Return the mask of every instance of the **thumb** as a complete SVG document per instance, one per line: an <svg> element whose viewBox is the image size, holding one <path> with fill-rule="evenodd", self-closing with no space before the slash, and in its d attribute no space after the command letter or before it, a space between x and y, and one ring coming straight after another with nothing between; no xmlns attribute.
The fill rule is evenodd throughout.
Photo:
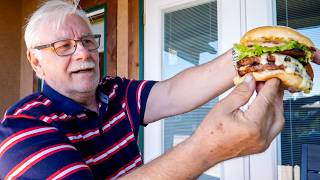
<svg viewBox="0 0 320 180"><path fill-rule="evenodd" d="M231 112L238 109L242 106L246 104L249 100L250 98L253 94L255 90L256 83L252 75L250 73L248 76L247 74L243 82L235 87L235 89L225 98L220 103L226 111Z"/></svg>
<svg viewBox="0 0 320 180"><path fill-rule="evenodd" d="M280 88L280 80L275 78L272 79L267 81L260 91L255 99L252 103L251 108L248 109L247 113L252 113L249 111L257 112L261 112L261 115L271 104L271 106L275 106L275 102L276 103L281 106L282 104L282 94L279 88ZM281 108L276 110L280 110L281 112Z"/></svg>

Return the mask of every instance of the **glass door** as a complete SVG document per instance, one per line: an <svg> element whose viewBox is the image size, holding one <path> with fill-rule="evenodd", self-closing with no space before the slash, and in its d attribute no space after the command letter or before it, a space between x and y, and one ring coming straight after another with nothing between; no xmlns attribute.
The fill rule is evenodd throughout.
<svg viewBox="0 0 320 180"><path fill-rule="evenodd" d="M232 47L233 43L238 42L242 31L241 22L240 0L225 0L221 1L211 0L145 0L145 46L144 73L146 79L161 80L168 79L184 69L208 62ZM185 114L176 116L148 125L144 132L144 160L147 162L162 154L191 135L196 128L210 109L218 102L219 98L216 98L194 111ZM210 169L202 175L199 179L245 179L245 174L246 158L239 158L218 165ZM212 81L216 78L212 76Z"/></svg>
<svg viewBox="0 0 320 180"><path fill-rule="evenodd" d="M307 177L300 177L300 172L302 161L302 144L315 144L320 145L320 98L319 94L320 90L320 84L319 79L320 73L318 65L312 64L314 72L314 84L313 89L309 94L299 93L291 94L286 92L284 100L285 117L286 123L281 135L281 140L279 148L279 160L278 164L279 168L279 180L296 180L305 178ZM316 47L320 48L320 18L319 14L320 0L303 0L305 1L297 0L276 0L277 24L293 28L311 39L314 43Z"/></svg>
<svg viewBox="0 0 320 180"><path fill-rule="evenodd" d="M145 77L149 79L162 80L170 77L182 70L205 62L228 50L235 43L239 42L240 37L247 31L258 26L275 25L282 25L291 27L311 38L319 49L320 38L319 0L215 0L156 0L145 0L146 13L145 34ZM222 163L210 172L206 172L201 178L214 178L226 180L276 180L299 179L299 170L301 163L301 144L319 144L319 129L320 125L318 111L320 106L319 93L319 70L314 64L315 77L313 91L308 95L300 93L292 94L285 94L284 104L286 124L280 136L274 141L266 152L259 154L230 160ZM162 122L158 122L147 127L145 131L145 158L147 162L160 155L190 135L197 126L210 107L227 94L227 93L196 110L179 116L169 118Z"/></svg>
<svg viewBox="0 0 320 180"><path fill-rule="evenodd" d="M217 21L217 1L213 1L197 5L196 5L178 10L169 11L163 13L163 33L162 70L162 79L166 79L170 78L184 69L198 65L209 61L215 58L218 52ZM163 152L167 151L180 142L191 135L211 108L213 107L218 100L218 97L207 104L191 112L184 114L164 119L162 126L163 130ZM213 171L211 175L209 171L199 178L201 179L219 179L220 175L219 171Z"/></svg>

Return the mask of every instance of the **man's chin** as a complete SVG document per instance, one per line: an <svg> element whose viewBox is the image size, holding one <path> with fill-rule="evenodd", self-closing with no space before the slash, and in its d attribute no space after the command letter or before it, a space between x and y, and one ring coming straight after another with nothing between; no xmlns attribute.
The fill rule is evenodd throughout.
<svg viewBox="0 0 320 180"><path fill-rule="evenodd" d="M84 79L76 81L74 81L72 82L73 86L72 84L73 89L77 92L83 93L90 92L95 92L99 82L99 79L97 78L92 79L92 78L90 79Z"/></svg>
<svg viewBox="0 0 320 180"><path fill-rule="evenodd" d="M92 84L80 84L76 85L75 90L80 93L88 93L95 92L97 88L98 84L99 83L95 84L91 83Z"/></svg>

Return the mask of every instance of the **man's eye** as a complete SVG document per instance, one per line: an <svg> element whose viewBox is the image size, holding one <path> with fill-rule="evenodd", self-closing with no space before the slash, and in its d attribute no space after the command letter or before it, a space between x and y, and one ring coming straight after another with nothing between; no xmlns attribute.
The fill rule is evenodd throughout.
<svg viewBox="0 0 320 180"><path fill-rule="evenodd" d="M64 44L63 46L64 48L68 48L71 47L71 44Z"/></svg>
<svg viewBox="0 0 320 180"><path fill-rule="evenodd" d="M89 45L94 44L94 40L88 39L83 39L83 43Z"/></svg>
<svg viewBox="0 0 320 180"><path fill-rule="evenodd" d="M72 43L66 42L60 42L56 44L55 48L58 49L62 49L60 50L72 48Z"/></svg>

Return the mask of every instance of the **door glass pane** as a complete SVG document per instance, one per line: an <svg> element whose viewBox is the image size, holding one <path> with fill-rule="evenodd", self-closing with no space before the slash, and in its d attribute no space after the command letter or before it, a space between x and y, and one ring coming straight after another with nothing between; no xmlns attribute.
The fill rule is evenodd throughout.
<svg viewBox="0 0 320 180"><path fill-rule="evenodd" d="M163 57L162 62L163 66L162 73L162 79L168 79L184 69L198 65L209 61L213 59L217 56L218 43L217 34L217 4L215 1L208 3L164 13L164 37L162 57ZM192 134L202 120L218 100L219 99L214 99L214 100L191 112L168 118L163 122L164 138L163 149L166 151ZM203 174L199 179L220 179L220 168L214 168ZM211 80L215 80L213 76Z"/></svg>
<svg viewBox="0 0 320 180"><path fill-rule="evenodd" d="M281 148L279 151L280 156L279 158L280 180L293 179L297 180L300 173L301 161L301 144L320 144L320 83L319 79L320 75L319 66L312 64L314 72L314 84L313 89L310 94L299 93L291 94L286 92L284 99L284 106L286 123L281 135ZM279 25L288 26L297 30L308 37L314 42L316 47L320 48L320 13L319 15L320 0L276 0L277 18L277 24Z"/></svg>
<svg viewBox="0 0 320 180"><path fill-rule="evenodd" d="M107 74L106 69L106 55L104 51L105 49L105 38L106 40L105 33L105 17L106 19L105 7L103 6L95 8L95 7L89 9L89 11L87 11L87 16L89 17L92 29L93 34L100 34L101 36L100 41L100 45L98 49L99 55L99 60L100 74L100 78L102 78Z"/></svg>

